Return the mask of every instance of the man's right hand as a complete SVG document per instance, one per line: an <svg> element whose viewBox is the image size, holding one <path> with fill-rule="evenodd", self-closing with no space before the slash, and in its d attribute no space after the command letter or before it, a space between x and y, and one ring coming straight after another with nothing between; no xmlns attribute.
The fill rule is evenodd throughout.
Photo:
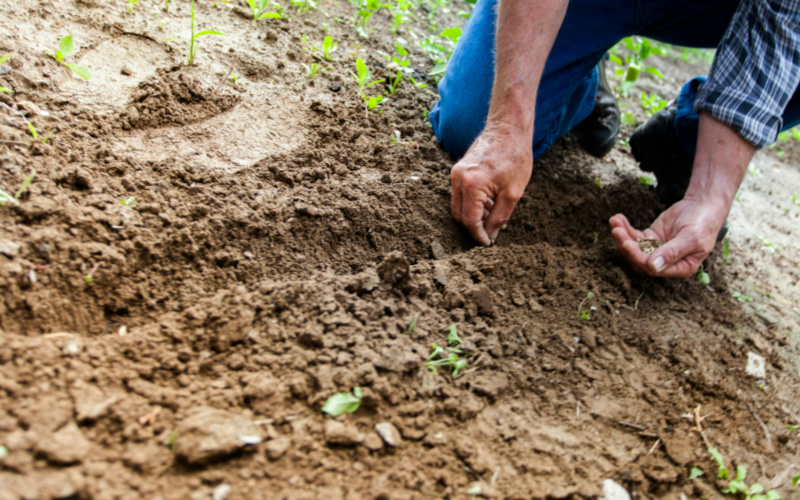
<svg viewBox="0 0 800 500"><path fill-rule="evenodd" d="M453 217L470 232L473 238L483 245L489 246L510 217L517 203L522 196L531 176L533 161L530 131L523 131L512 126L487 124L487 126L465 155L451 170L451 180L452 190L451 209Z"/></svg>

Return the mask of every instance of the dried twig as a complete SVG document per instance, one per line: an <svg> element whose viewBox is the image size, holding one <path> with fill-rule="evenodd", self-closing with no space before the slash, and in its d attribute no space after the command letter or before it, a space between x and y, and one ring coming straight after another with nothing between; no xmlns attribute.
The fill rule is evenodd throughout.
<svg viewBox="0 0 800 500"><path fill-rule="evenodd" d="M705 444L707 448L712 448L712 447L702 427L702 422L708 415L701 417L700 415L701 405L698 405L695 409L694 414L696 425L694 429L699 433Z"/></svg>
<svg viewBox="0 0 800 500"><path fill-rule="evenodd" d="M648 453L648 454L652 454L658 447L661 443L660 437L650 449Z"/></svg>
<svg viewBox="0 0 800 500"><path fill-rule="evenodd" d="M639 431L646 431L646 428L638 425L622 421L617 421L618 424L624 427L626 427Z"/></svg>
<svg viewBox="0 0 800 500"><path fill-rule="evenodd" d="M634 311L636 311L638 309L638 305L640 300L642 297L644 293L643 291L636 300L635 303L634 307Z"/></svg>
<svg viewBox="0 0 800 500"><path fill-rule="evenodd" d="M768 429L764 423L756 413L752 403L748 403L748 407L751 414L761 427L766 437L768 450L771 451L773 450L771 435Z"/></svg>
<svg viewBox="0 0 800 500"><path fill-rule="evenodd" d="M0 139L0 144L10 145L23 146L29 146L30 144L22 142L17 141L1 140Z"/></svg>
<svg viewBox="0 0 800 500"><path fill-rule="evenodd" d="M217 93L222 87L233 72L235 68L236 63L238 59L238 54L235 54L234 57L233 61L229 70L220 83L217 88L213 91L212 95L216 95Z"/></svg>

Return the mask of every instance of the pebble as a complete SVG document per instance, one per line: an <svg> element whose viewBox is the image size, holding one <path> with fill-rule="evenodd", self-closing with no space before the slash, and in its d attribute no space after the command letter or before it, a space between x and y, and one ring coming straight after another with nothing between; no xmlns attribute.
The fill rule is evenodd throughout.
<svg viewBox="0 0 800 500"><path fill-rule="evenodd" d="M434 259L439 260L446 260L448 256L443 246L437 241L433 241L430 246L432 255Z"/></svg>
<svg viewBox="0 0 800 500"><path fill-rule="evenodd" d="M15 257L19 253L20 247L22 246L10 240L2 239L0 242L0 254L2 254L9 258Z"/></svg>
<svg viewBox="0 0 800 500"><path fill-rule="evenodd" d="M270 460L275 461L279 459L284 455L291 445L291 440L287 437L283 436L272 440L268 442L265 446L267 456Z"/></svg>
<svg viewBox="0 0 800 500"><path fill-rule="evenodd" d="M91 443L85 438L80 430L74 422L70 422L52 435L40 441L37 445L37 451L46 458L45 459L54 464L67 465L81 462L90 451Z"/></svg>
<svg viewBox="0 0 800 500"><path fill-rule="evenodd" d="M603 496L601 500L631 500L630 495L626 489L618 483L611 479L605 479L602 483Z"/></svg>
<svg viewBox="0 0 800 500"><path fill-rule="evenodd" d="M745 370L748 375L758 379L766 379L766 362L764 357L758 354L751 352L746 353L748 357Z"/></svg>
<svg viewBox="0 0 800 500"><path fill-rule="evenodd" d="M365 437L353 426L334 420L327 420L325 424L325 431L326 441L328 444L343 445L353 445L362 443Z"/></svg>
<svg viewBox="0 0 800 500"><path fill-rule="evenodd" d="M212 500L225 500L229 493L231 492L232 488L229 484L223 483L216 487L213 491L211 496Z"/></svg>
<svg viewBox="0 0 800 500"><path fill-rule="evenodd" d="M195 410L176 427L177 435L175 453L190 464L200 464L226 457L234 453L261 436L259 428L247 417L227 411L208 407L200 407Z"/></svg>
<svg viewBox="0 0 800 500"><path fill-rule="evenodd" d="M399 432L395 426L388 422L381 422L375 426L375 430L384 442L388 445L394 447L398 447L403 442Z"/></svg>
<svg viewBox="0 0 800 500"><path fill-rule="evenodd" d="M383 442L380 436L373 432L369 432L364 439L363 444L366 448L372 451L380 451L383 447Z"/></svg>

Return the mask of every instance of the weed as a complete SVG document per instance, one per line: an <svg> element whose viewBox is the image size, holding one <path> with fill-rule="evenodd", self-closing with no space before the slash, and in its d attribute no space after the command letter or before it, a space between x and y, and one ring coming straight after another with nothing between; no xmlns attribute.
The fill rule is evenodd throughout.
<svg viewBox="0 0 800 500"><path fill-rule="evenodd" d="M731 293L731 297L735 299L740 302L752 302L753 298L750 296L743 295L740 291L735 291Z"/></svg>
<svg viewBox="0 0 800 500"><path fill-rule="evenodd" d="M329 61L332 60L332 54L337 50L338 44L337 42L334 42L331 36L326 36L323 41L322 47L323 51L323 55L324 59Z"/></svg>
<svg viewBox="0 0 800 500"><path fill-rule="evenodd" d="M723 244L723 250L724 264L729 264L729 238L725 238Z"/></svg>
<svg viewBox="0 0 800 500"><path fill-rule="evenodd" d="M444 347L440 346L436 343L432 344L432 351L425 363L425 367L430 370L433 375L437 375L437 367L452 367L451 376L454 378L458 376L459 372L465 368L468 360L459 358L459 354L464 355L469 355L461 349L462 341L458 335L456 325L454 324L449 327L448 340L448 347Z"/></svg>
<svg viewBox="0 0 800 500"><path fill-rule="evenodd" d="M368 97L366 94L362 93L361 96L365 103L367 111L372 110L383 102L383 96L380 95L372 97Z"/></svg>
<svg viewBox="0 0 800 500"><path fill-rule="evenodd" d="M370 82L371 75L369 69L366 65L362 58L357 58L355 63L357 74L351 72L351 74L355 80L359 87L362 90L383 82L383 80L376 80Z"/></svg>
<svg viewBox="0 0 800 500"><path fill-rule="evenodd" d="M356 33L363 38L368 38L366 27L372 16L381 8L389 8L390 4L384 4L379 0L351 0L357 10L356 17L354 22Z"/></svg>
<svg viewBox="0 0 800 500"><path fill-rule="evenodd" d="M760 177L762 174L760 170L754 165L750 165L748 169L748 172L755 177Z"/></svg>
<svg viewBox="0 0 800 500"><path fill-rule="evenodd" d="M654 187L656 182L654 178L649 176L639 176L638 179L639 184L643 186L650 187Z"/></svg>
<svg viewBox="0 0 800 500"><path fill-rule="evenodd" d="M174 452L177 447L178 429L172 431L168 437L163 443L163 445L169 448Z"/></svg>
<svg viewBox="0 0 800 500"><path fill-rule="evenodd" d="M120 203L122 206L126 206L135 207L137 206L136 198L134 197L128 197L121 200Z"/></svg>
<svg viewBox="0 0 800 500"><path fill-rule="evenodd" d="M307 13L316 9L318 4L312 0L290 0L293 5L297 8L299 14Z"/></svg>
<svg viewBox="0 0 800 500"><path fill-rule="evenodd" d="M598 242L598 238L599 236L598 232L594 231L593 230L592 236L593 234L593 243L595 246Z"/></svg>
<svg viewBox="0 0 800 500"><path fill-rule="evenodd" d="M238 77L235 71L232 71L230 77L234 86L238 85L238 81L239 81Z"/></svg>
<svg viewBox="0 0 800 500"><path fill-rule="evenodd" d="M261 19L268 18L282 18L283 16L280 12L264 12L269 4L269 0L261 0L257 2L257 0L246 0L251 9L253 16L253 21L255 22Z"/></svg>
<svg viewBox="0 0 800 500"><path fill-rule="evenodd" d="M650 116L661 110L667 106L668 101L662 98L655 93L652 93L649 97L644 91L640 95L640 101L646 115Z"/></svg>
<svg viewBox="0 0 800 500"><path fill-rule="evenodd" d="M413 331L417 324L418 319L418 315L416 313L412 321L409 325L407 330L409 333Z"/></svg>
<svg viewBox="0 0 800 500"><path fill-rule="evenodd" d="M19 204L16 199L9 194L4 191L0 189L0 206L11 205L17 205Z"/></svg>
<svg viewBox="0 0 800 500"><path fill-rule="evenodd" d="M60 39L58 47L55 52L46 49L51 56L59 63L62 64L78 76L87 81L92 78L91 72L86 67L71 63L64 62L64 58L71 56L74 52L74 45L72 35L66 35Z"/></svg>
<svg viewBox="0 0 800 500"><path fill-rule="evenodd" d="M624 125L632 125L636 124L636 120L633 114L629 112L626 112L621 114L621 123Z"/></svg>
<svg viewBox="0 0 800 500"><path fill-rule="evenodd" d="M322 408L323 412L335 417L344 413L353 413L360 407L362 400L362 391L360 387L355 387L353 390L353 394L347 393L337 393L329 397L324 404Z"/></svg>
<svg viewBox="0 0 800 500"><path fill-rule="evenodd" d="M0 86L0 92L7 93L13 93L13 90Z"/></svg>
<svg viewBox="0 0 800 500"><path fill-rule="evenodd" d="M702 263L696 274L696 278L699 283L706 285L710 284L710 277L706 271L705 273Z"/></svg>
<svg viewBox="0 0 800 500"><path fill-rule="evenodd" d="M702 476L703 472L700 468L694 467L690 470L689 478L688 478L690 481L698 478Z"/></svg>
<svg viewBox="0 0 800 500"><path fill-rule="evenodd" d="M797 486L798 482L800 482L800 473L792 478L792 486L793 488Z"/></svg>
<svg viewBox="0 0 800 500"><path fill-rule="evenodd" d="M723 456L718 449L712 447L707 449L709 453L717 464L718 465L717 478L720 479L727 479L729 476L729 470L725 465Z"/></svg>
<svg viewBox="0 0 800 500"><path fill-rule="evenodd" d="M140 0L127 0L128 8L128 13L131 13L134 7L134 5Z"/></svg>
<svg viewBox="0 0 800 500"><path fill-rule="evenodd" d="M428 86L426 83L422 82L417 82L413 77L409 76L409 79L415 87L422 89L427 88Z"/></svg>
<svg viewBox="0 0 800 500"><path fill-rule="evenodd" d="M31 174L24 179L20 187L17 191L15 195L15 199L20 199L25 192L26 192L28 188L35 178L37 173L34 169Z"/></svg>
<svg viewBox="0 0 800 500"><path fill-rule="evenodd" d="M646 38L635 36L624 38L620 44L616 48L615 52L619 53L619 47L621 46L628 50L628 54L624 56L624 63L622 58L616 54L610 54L610 60L622 67L615 71L618 76L624 76L620 88L621 93L625 95L629 95L633 89L642 71L659 78L664 78L663 74L656 68L652 66L644 66L643 62L652 55L663 55L666 51L659 45L654 45Z"/></svg>
<svg viewBox="0 0 800 500"><path fill-rule="evenodd" d="M194 61L198 47L196 40L203 36L213 35L222 36L227 36L220 32L213 30L205 30L195 33L195 4L193 0L191 2L191 36L187 62L190 66L194 64Z"/></svg>
<svg viewBox="0 0 800 500"><path fill-rule="evenodd" d="M389 95L395 95L400 86L401 81L403 76L400 70L398 70L394 79L390 79L388 83L388 89L387 91Z"/></svg>
<svg viewBox="0 0 800 500"><path fill-rule="evenodd" d="M332 66L325 67L321 67L319 63L311 63L302 65L307 69L307 74L310 79L314 79L320 71L332 69Z"/></svg>
<svg viewBox="0 0 800 500"><path fill-rule="evenodd" d="M591 306L589 310L585 311L582 308L585 302L590 299L596 295L591 291L587 293L587 294L579 304L578 309L578 318L582 320L587 320L587 321L591 320L591 316L590 311L595 311L597 307Z"/></svg>
<svg viewBox="0 0 800 500"><path fill-rule="evenodd" d="M729 482L728 486L722 493L742 496L746 500L780 500L780 496L775 490L770 490L765 493L765 488L760 484L756 483L748 487L745 482L747 471L744 466L738 465L736 469L737 472L736 477Z"/></svg>
<svg viewBox="0 0 800 500"><path fill-rule="evenodd" d="M800 199L796 194L792 194L792 202L796 205L800 206Z"/></svg>

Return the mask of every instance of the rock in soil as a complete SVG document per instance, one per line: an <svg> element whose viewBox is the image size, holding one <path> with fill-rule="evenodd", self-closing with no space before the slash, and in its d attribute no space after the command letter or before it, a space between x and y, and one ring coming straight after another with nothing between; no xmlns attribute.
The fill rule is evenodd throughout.
<svg viewBox="0 0 800 500"><path fill-rule="evenodd" d="M175 452L178 457L190 464L201 464L220 459L230 455L252 442L252 437L261 438L260 430L250 419L245 416L214 408L206 407L201 407L196 409L177 426L177 437L175 443Z"/></svg>
<svg viewBox="0 0 800 500"><path fill-rule="evenodd" d="M375 430L384 442L388 445L394 447L400 446L402 439L399 432L395 426L388 422L381 422L375 426Z"/></svg>
<svg viewBox="0 0 800 500"><path fill-rule="evenodd" d="M335 420L328 420L325 424L325 432L326 442L329 444L349 446L360 444L364 439L364 435L358 431L355 427Z"/></svg>
<svg viewBox="0 0 800 500"><path fill-rule="evenodd" d="M603 495L602 500L631 500L630 495L626 489L612 479L605 479L602 483Z"/></svg>
<svg viewBox="0 0 800 500"><path fill-rule="evenodd" d="M287 451L291 444L291 439L285 436L281 436L266 443L265 448L267 456L270 460L275 461L281 458Z"/></svg>
<svg viewBox="0 0 800 500"><path fill-rule="evenodd" d="M74 422L70 422L58 431L37 444L37 452L50 462L56 464L63 465L67 465L81 462L89 452L92 444L87 440Z"/></svg>

